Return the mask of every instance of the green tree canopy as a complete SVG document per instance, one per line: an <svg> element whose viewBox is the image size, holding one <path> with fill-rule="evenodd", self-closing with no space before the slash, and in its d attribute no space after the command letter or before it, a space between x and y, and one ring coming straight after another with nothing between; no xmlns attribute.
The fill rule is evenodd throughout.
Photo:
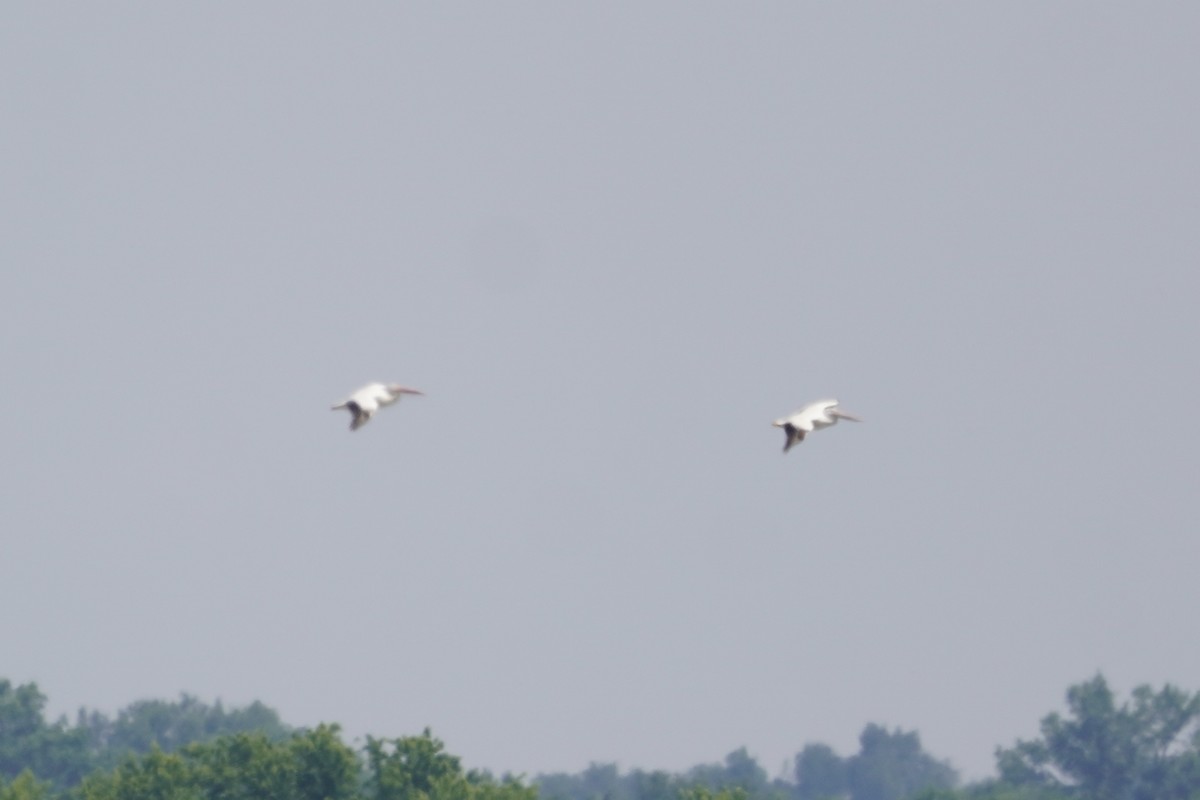
<svg viewBox="0 0 1200 800"><path fill-rule="evenodd" d="M127 753L146 753L156 746L166 752L172 752L186 745L236 733L259 732L274 740L286 739L290 731L275 711L257 701L244 708L226 710L220 701L210 705L188 694L182 694L178 701L150 700L137 701L120 710L114 720L98 712L81 709L77 718L77 728L86 731L91 749L101 767L115 766Z"/></svg>
<svg viewBox="0 0 1200 800"><path fill-rule="evenodd" d="M28 769L41 780L46 780L61 788L76 784L92 767L85 733L68 727L64 719L48 724L43 716L46 698L34 683L14 687L10 681L0 678L0 779L14 779Z"/></svg>
<svg viewBox="0 0 1200 800"><path fill-rule="evenodd" d="M788 800L792 787L780 781L770 781L766 772L743 747L726 755L725 762L699 765L682 774L673 775L667 772L636 770L622 774L616 764L594 763L578 774L558 773L538 776L536 782L541 800L685 800L692 798L723 800Z"/></svg>
<svg viewBox="0 0 1200 800"><path fill-rule="evenodd" d="M53 796L53 788L50 783L38 780L30 770L25 770L10 782L6 782L4 778L0 776L0 800L51 800Z"/></svg>
<svg viewBox="0 0 1200 800"><path fill-rule="evenodd" d="M728 789L739 789L749 798L785 797L787 793L778 787L772 787L766 771L743 747L728 754L722 764L701 765L693 768L685 774L684 782L691 785L704 787L717 791Z"/></svg>
<svg viewBox="0 0 1200 800"><path fill-rule="evenodd" d="M1043 787L1014 787L998 781L990 780L959 789L926 789L914 795L906 800L1078 800L1075 795L1059 790Z"/></svg>
<svg viewBox="0 0 1200 800"><path fill-rule="evenodd" d="M957 774L947 763L935 759L924 751L917 732L892 731L875 724L868 724L860 735L860 750L856 755L843 759L825 744L808 744L795 758L795 795L798 800L825 800L849 797L853 800L901 800L923 790L950 790L957 784Z"/></svg>
<svg viewBox="0 0 1200 800"><path fill-rule="evenodd" d="M848 792L849 784L847 764L827 744L816 743L807 745L795 758L794 776L796 787L795 793L798 800L824 800L842 797Z"/></svg>
<svg viewBox="0 0 1200 800"><path fill-rule="evenodd" d="M95 773L84 781L79 791L80 800L352 800L356 798L359 779L359 763L355 752L340 741L337 726L324 726L296 735L286 741L273 741L263 734L234 734L208 742L189 745L169 754L156 747L144 755L128 757L113 771Z"/></svg>
<svg viewBox="0 0 1200 800"><path fill-rule="evenodd" d="M512 777L497 781L488 772L463 773L459 758L445 752L443 743L433 736L428 728L421 735L394 739L377 739L369 736L366 747L367 763L367 792L370 800L537 800L537 790Z"/></svg>
<svg viewBox="0 0 1200 800"><path fill-rule="evenodd" d="M682 779L665 771L652 771L634 770L623 775L615 763L593 763L578 774L558 773L539 775L536 782L541 800L678 800Z"/></svg>
<svg viewBox="0 0 1200 800"><path fill-rule="evenodd" d="M932 757L923 751L918 734L914 731L906 732L897 729L891 732L879 725L868 724L860 736L860 752L847 762L848 780L853 800L899 800L927 788L952 788L957 782L957 774L949 765Z"/></svg>
<svg viewBox="0 0 1200 800"><path fill-rule="evenodd" d="M1090 800L1192 800L1200 796L1200 694L1190 695L1168 684L1156 693L1146 684L1133 690L1131 702L1118 704L1104 677L1098 674L1092 680L1070 687L1067 693L1068 716L1052 713L1041 720L1041 738L1031 741L1019 741L1013 748L997 750L997 763L1002 783L1017 787L1040 787L1057 790L1076 788Z"/></svg>

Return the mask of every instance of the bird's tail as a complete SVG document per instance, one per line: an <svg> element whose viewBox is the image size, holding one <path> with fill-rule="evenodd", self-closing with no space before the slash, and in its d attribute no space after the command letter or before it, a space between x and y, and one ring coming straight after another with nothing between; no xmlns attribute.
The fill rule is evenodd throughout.
<svg viewBox="0 0 1200 800"><path fill-rule="evenodd" d="M332 405L331 410L337 410L342 409L347 407L349 401L343 401L333 406Z"/></svg>

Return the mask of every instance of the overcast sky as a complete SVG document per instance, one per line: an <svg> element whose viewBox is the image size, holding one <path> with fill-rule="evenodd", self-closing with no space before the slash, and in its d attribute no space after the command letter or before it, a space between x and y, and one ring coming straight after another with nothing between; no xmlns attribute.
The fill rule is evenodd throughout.
<svg viewBox="0 0 1200 800"><path fill-rule="evenodd" d="M772 774L809 741L852 754L866 722L919 730L926 749L976 778L992 773L994 747L1032 736L1069 686L1102 671L1122 696L1141 682L1200 690L1198 488L1200 293L1200 6L1192 2L636 3L6 3L0 13L0 337L1 678L39 683L56 715L186 692L236 705L262 699L294 725L339 721L350 737L411 735L428 725L467 766L524 772L583 769L590 761L679 770L746 746ZM823 396L866 419L817 433L785 456L773 419ZM424 389L353 434L329 405L374 379Z"/></svg>

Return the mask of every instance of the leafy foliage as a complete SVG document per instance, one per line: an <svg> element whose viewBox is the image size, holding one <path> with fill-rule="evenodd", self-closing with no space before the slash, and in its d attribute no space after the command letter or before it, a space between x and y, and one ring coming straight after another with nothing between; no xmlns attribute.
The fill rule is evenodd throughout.
<svg viewBox="0 0 1200 800"><path fill-rule="evenodd" d="M459 758L445 753L443 742L433 737L428 728L419 736L388 740L369 737L366 748L368 777L366 783L368 797L372 800L537 800L537 790L509 776L498 782L488 773L481 772L463 773Z"/></svg>
<svg viewBox="0 0 1200 800"><path fill-rule="evenodd" d="M66 787L78 782L92 767L85 733L69 728L64 719L48 724L43 716L46 698L33 683L15 687L8 680L0 679L0 780L16 778L27 769L42 780L49 780L59 787Z"/></svg>
<svg viewBox="0 0 1200 800"><path fill-rule="evenodd" d="M1015 787L995 781L987 781L958 790L942 789L927 789L912 796L909 800L1074 800L1074 795L1058 790L1041 787Z"/></svg>
<svg viewBox="0 0 1200 800"><path fill-rule="evenodd" d="M957 775L949 765L924 753L917 732L891 731L874 724L868 724L860 735L860 752L844 760L825 744L808 744L797 756L795 762L796 800L823 800L846 797L856 800L899 800L925 789L948 790L957 783Z"/></svg>
<svg viewBox="0 0 1200 800"><path fill-rule="evenodd" d="M14 778L25 770L59 790L75 786L88 774L101 769L112 769L131 754L147 754L156 748L168 754L192 743L213 740L221 736L254 731L280 741L291 734L275 712L258 701L242 709L226 710L219 701L211 706L185 694L176 702L153 700L136 702L120 711L114 720L99 712L80 709L75 726L69 726L64 718L50 724L44 717L46 698L34 683L14 687L8 680L0 679L0 778Z"/></svg>
<svg viewBox="0 0 1200 800"><path fill-rule="evenodd" d="M635 770L623 775L615 764L593 764L576 776L561 773L538 776L537 786L541 800L789 800L790 786L768 782L765 770L742 748L729 754L723 764L699 765L683 775L672 775L664 771Z"/></svg>
<svg viewBox="0 0 1200 800"><path fill-rule="evenodd" d="M806 745L795 759L796 797L800 800L823 800L842 796L849 791L849 773L847 763L826 744L817 743Z"/></svg>
<svg viewBox="0 0 1200 800"><path fill-rule="evenodd" d="M124 755L147 753L155 746L169 753L192 743L207 741L230 734L259 732L276 741L286 738L291 730L280 721L277 712L256 701L245 708L226 711L220 701L210 705L183 693L178 701L148 700L135 702L120 711L114 720L98 712L80 709L76 727L86 731L90 747L99 767L114 767Z"/></svg>
<svg viewBox="0 0 1200 800"><path fill-rule="evenodd" d="M131 757L112 773L95 773L84 780L78 792L80 800L202 800L203 796L196 772L184 757L178 754L168 754L156 748L140 758Z"/></svg>
<svg viewBox="0 0 1200 800"><path fill-rule="evenodd" d="M171 754L154 747L148 754L137 757L131 756L112 772L99 772L86 779L79 790L80 800L349 800L356 797L358 782L358 763L355 753L339 740L337 726L322 726L284 742L273 741L262 734L236 734L205 743L189 745Z"/></svg>
<svg viewBox="0 0 1200 800"><path fill-rule="evenodd" d="M866 727L860 736L860 752L849 760L847 767L851 794L854 800L899 800L926 788L952 788L957 782L957 774L949 765L924 753L917 732L888 731L883 727L871 724Z"/></svg>
<svg viewBox="0 0 1200 800"><path fill-rule="evenodd" d="M1104 678L1098 675L1091 680L1071 687L1067 692L1068 717L1053 713L1041 720L1042 738L997 751L997 762L1002 782L1009 785L1061 791L1077 787L1084 797L1096 800L1192 800L1200 796L1200 694L1190 695L1168 684L1156 694L1149 686L1139 686L1132 694L1132 702L1118 705Z"/></svg>
<svg viewBox="0 0 1200 800"><path fill-rule="evenodd" d="M766 772L744 747L727 754L723 764L702 765L693 768L685 775L683 783L688 787L701 787L720 792L726 790L739 790L748 798L759 800L768 800L772 798L787 798L791 793L790 787L772 784L769 780Z"/></svg>
<svg viewBox="0 0 1200 800"><path fill-rule="evenodd" d="M4 779L0 776L0 800L50 800L53 796L52 786L46 782L39 781L30 770L24 770L12 781L6 784Z"/></svg>
<svg viewBox="0 0 1200 800"><path fill-rule="evenodd" d="M300 789L299 800L349 800L357 795L361 769L357 755L340 740L338 727L334 725L320 725L314 730L291 739L290 750L296 762L296 780Z"/></svg>
<svg viewBox="0 0 1200 800"><path fill-rule="evenodd" d="M703 786L691 786L680 790L679 800L747 800L748 793L744 788L728 787L715 791Z"/></svg>
<svg viewBox="0 0 1200 800"><path fill-rule="evenodd" d="M386 739L369 737L361 752L344 745L337 725L291 733L272 710L258 703L230 711L183 694L178 702L146 701L133 704L113 718L81 710L76 726L44 719L45 698L34 683L18 687L0 678L0 800L681 800L1200 800L1200 698L1167 684L1159 691L1141 685L1121 704L1100 675L1068 689L1066 714L1052 713L1041 720L1041 737L996 750L999 777L960 788L953 768L924 752L917 733L869 724L859 737L859 752L845 759L820 742L806 745L794 759L794 781L772 780L744 747L729 753L723 762L700 765L680 774L635 770L623 775L615 764L593 764L579 774L542 775L533 786L512 775L497 779L487 772L467 771L427 729L419 736Z"/></svg>

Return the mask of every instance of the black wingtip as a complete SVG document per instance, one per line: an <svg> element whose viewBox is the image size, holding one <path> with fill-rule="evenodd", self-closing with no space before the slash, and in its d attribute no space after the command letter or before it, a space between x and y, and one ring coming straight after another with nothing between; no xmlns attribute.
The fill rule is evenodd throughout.
<svg viewBox="0 0 1200 800"><path fill-rule="evenodd" d="M805 433L790 424L786 424L784 429L787 436L783 450L785 454L797 443L803 440Z"/></svg>
<svg viewBox="0 0 1200 800"><path fill-rule="evenodd" d="M366 415L364 414L360 405L354 401L350 401L346 403L346 408L352 413L352 419L349 428L352 432L356 430L366 421Z"/></svg>

